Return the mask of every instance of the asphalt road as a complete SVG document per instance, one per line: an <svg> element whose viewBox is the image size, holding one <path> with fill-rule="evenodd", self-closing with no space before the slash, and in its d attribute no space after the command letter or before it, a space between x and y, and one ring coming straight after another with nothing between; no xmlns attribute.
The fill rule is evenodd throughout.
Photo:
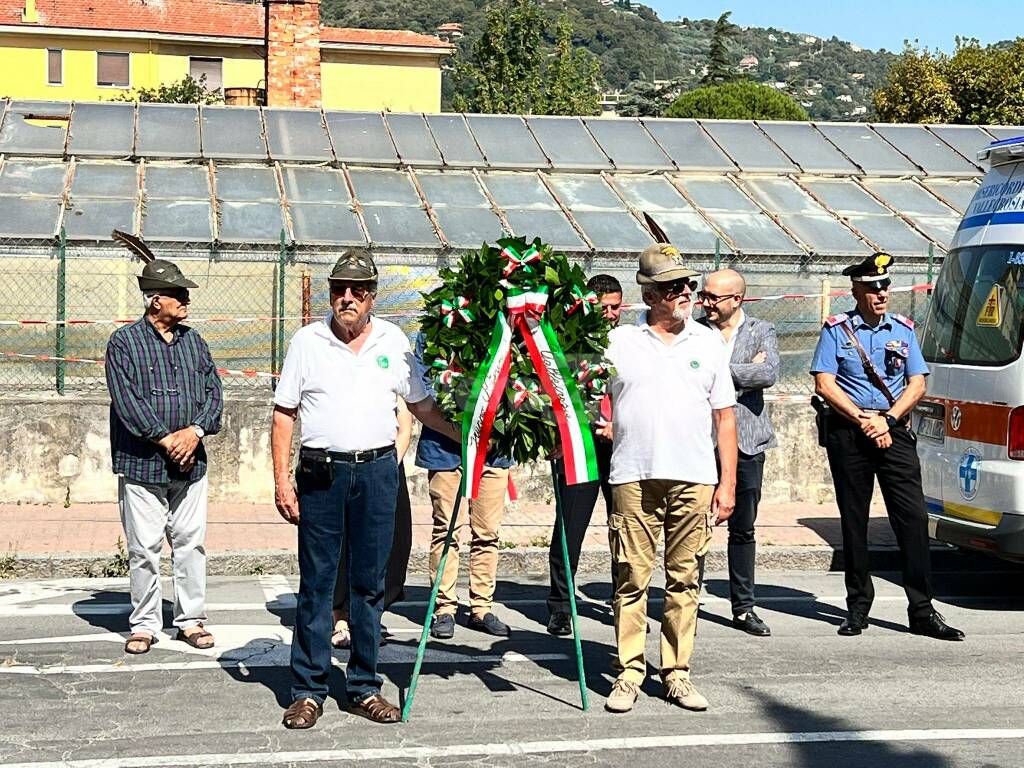
<svg viewBox="0 0 1024 768"><path fill-rule="evenodd" d="M453 641L430 643L410 723L383 726L348 715L331 700L315 730L291 732L279 725L289 686L287 663L295 579L277 576L210 579L210 629L217 635L216 651L198 651L165 636L147 656L129 657L121 653L128 607L125 580L0 581L0 764L39 768L222 765L475 765L812 766L899 766L909 768L960 766L1018 766L1024 763L1024 573L992 562L969 574L936 574L939 611L969 635L964 643L944 643L906 633L905 599L892 574L879 574L872 626L862 637L841 638L834 632L844 613L842 574L771 572L759 574L759 612L774 630L772 638L752 638L730 628L725 574L709 572L692 677L711 702L709 712L693 714L664 703L656 676L649 679L633 713L613 716L602 709L610 685L611 621L604 582L584 583L581 626L591 708L581 711L572 640L547 636L542 583L499 583L500 615L515 628L510 639L493 639L460 626ZM386 697L399 701L409 681L427 590L420 582L384 621L394 636L381 655ZM648 645L649 661L657 662L658 628L653 626ZM660 589L652 588L651 613L660 615ZM336 652L338 691L346 653Z"/></svg>

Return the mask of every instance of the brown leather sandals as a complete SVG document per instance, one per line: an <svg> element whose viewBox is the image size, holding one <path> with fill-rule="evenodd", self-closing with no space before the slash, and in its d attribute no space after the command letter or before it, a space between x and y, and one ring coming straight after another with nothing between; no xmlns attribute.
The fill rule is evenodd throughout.
<svg viewBox="0 0 1024 768"><path fill-rule="evenodd" d="M132 633L125 642L124 650L126 654L139 655L149 652L152 645L159 642L155 636L143 633Z"/></svg>
<svg viewBox="0 0 1024 768"><path fill-rule="evenodd" d="M285 711L282 722L287 729L307 729L313 727L323 712L323 707L312 698L302 698L294 701Z"/></svg>
<svg viewBox="0 0 1024 768"><path fill-rule="evenodd" d="M192 647L202 650L211 648L215 646L213 635L204 629L202 624L193 625L201 631L186 634L185 630L179 629L174 639L184 642ZM209 639L208 643L202 642Z"/></svg>
<svg viewBox="0 0 1024 768"><path fill-rule="evenodd" d="M360 701L348 705L349 712L366 718L376 723L396 723L401 721L401 712L398 707L388 702L379 692Z"/></svg>

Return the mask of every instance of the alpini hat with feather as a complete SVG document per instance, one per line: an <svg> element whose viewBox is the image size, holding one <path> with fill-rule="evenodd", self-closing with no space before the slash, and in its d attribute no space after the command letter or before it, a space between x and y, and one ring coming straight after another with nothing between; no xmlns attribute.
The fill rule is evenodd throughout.
<svg viewBox="0 0 1024 768"><path fill-rule="evenodd" d="M198 287L196 283L186 278L177 265L167 260L157 259L143 240L137 236L114 229L111 235L112 239L125 247L145 263L142 274L137 277L140 290L144 292L166 289L188 289Z"/></svg>

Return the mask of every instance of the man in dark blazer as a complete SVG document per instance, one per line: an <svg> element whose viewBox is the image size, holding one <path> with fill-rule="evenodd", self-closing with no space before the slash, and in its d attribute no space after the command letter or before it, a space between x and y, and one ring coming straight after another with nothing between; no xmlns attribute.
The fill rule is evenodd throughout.
<svg viewBox="0 0 1024 768"><path fill-rule="evenodd" d="M777 444L764 401L763 390L776 384L780 364L777 338L774 324L748 316L742 308L746 287L743 277L735 270L727 269L708 274L698 295L705 314L699 321L721 333L724 342L730 349L731 370L737 396L736 415L739 453L735 511L729 519L728 556L731 601L734 627L755 636L769 636L771 630L754 612L755 523L762 485L765 451Z"/></svg>

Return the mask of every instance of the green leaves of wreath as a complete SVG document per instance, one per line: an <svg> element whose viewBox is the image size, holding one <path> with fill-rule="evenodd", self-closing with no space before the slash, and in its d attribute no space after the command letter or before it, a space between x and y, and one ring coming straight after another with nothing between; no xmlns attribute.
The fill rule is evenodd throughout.
<svg viewBox="0 0 1024 768"><path fill-rule="evenodd" d="M424 295L425 312L421 325L425 343L424 357L441 410L454 421L461 421L477 371L485 359L498 314L507 312L506 301L509 291L548 290L546 316L555 332L591 421L596 420L610 373L602 355L608 344L609 323L602 316L597 297L585 288L586 277L581 268L536 238L530 243L522 238L506 238L463 256L457 269L443 269L440 274L442 286ZM558 431L549 396L544 392L521 338L514 338L508 383L494 421L495 453L525 464L548 455L558 443Z"/></svg>

